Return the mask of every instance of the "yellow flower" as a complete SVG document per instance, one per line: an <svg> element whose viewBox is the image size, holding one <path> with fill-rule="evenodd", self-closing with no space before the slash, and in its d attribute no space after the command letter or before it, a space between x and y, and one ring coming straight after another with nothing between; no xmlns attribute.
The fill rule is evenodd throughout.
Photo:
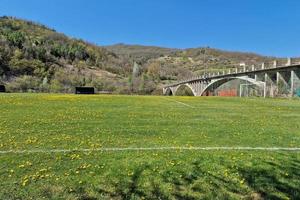
<svg viewBox="0 0 300 200"><path fill-rule="evenodd" d="M26 165L28 166L32 166L32 163L30 161L26 161Z"/></svg>
<svg viewBox="0 0 300 200"><path fill-rule="evenodd" d="M28 182L28 179L27 178L23 180L22 185L22 186L26 186Z"/></svg>
<svg viewBox="0 0 300 200"><path fill-rule="evenodd" d="M128 172L128 176L132 176L133 174L133 172Z"/></svg>

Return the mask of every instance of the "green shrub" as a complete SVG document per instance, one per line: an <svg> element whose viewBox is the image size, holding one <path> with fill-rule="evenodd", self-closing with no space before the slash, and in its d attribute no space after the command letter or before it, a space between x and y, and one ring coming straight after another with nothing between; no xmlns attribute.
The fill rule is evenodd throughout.
<svg viewBox="0 0 300 200"><path fill-rule="evenodd" d="M13 32L8 32L6 37L7 37L8 42L9 40L10 45L15 46L19 48L22 48L26 38L25 39L25 34L23 32L17 31L11 31Z"/></svg>
<svg viewBox="0 0 300 200"><path fill-rule="evenodd" d="M10 69L12 72L13 73L17 75L34 75L43 76L45 71L45 64L43 63L39 60L33 60L21 59L17 59L15 56L9 63Z"/></svg>
<svg viewBox="0 0 300 200"><path fill-rule="evenodd" d="M13 81L9 83L8 82L7 89L8 91L13 92L27 92L32 91L30 92L39 91L39 87L41 83L41 81L37 78L32 76L24 75L25 76L18 77Z"/></svg>

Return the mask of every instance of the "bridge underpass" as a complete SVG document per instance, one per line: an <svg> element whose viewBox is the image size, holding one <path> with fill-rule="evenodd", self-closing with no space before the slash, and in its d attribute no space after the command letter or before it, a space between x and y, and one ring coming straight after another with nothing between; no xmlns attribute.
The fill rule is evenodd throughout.
<svg viewBox="0 0 300 200"><path fill-rule="evenodd" d="M251 96L274 97L285 97L300 96L300 63L292 63L291 59L288 59L288 61L285 65L277 66L276 60L273 65L268 67L263 63L260 67L252 66L250 68L245 67L241 70L237 69L232 73L231 70L227 73L224 71L221 73L205 75L178 82L164 87L163 92L164 95L178 95L178 91L183 87L188 88L193 96Z"/></svg>

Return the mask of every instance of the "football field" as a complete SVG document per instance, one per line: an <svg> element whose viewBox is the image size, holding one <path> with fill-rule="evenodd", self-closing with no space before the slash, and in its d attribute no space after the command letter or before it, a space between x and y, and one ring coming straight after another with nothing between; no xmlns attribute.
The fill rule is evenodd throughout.
<svg viewBox="0 0 300 200"><path fill-rule="evenodd" d="M300 101L296 99L230 98L210 97L178 97L144 96L93 95L89 96L50 94L0 94L0 199L37 199L41 198L60 199L227 199L295 199L300 198Z"/></svg>

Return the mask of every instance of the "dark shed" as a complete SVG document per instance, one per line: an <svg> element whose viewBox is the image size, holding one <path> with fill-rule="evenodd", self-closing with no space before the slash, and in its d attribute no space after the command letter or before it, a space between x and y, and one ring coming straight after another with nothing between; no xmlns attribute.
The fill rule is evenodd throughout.
<svg viewBox="0 0 300 200"><path fill-rule="evenodd" d="M95 90L94 87L76 87L75 90L75 94L95 94Z"/></svg>
<svg viewBox="0 0 300 200"><path fill-rule="evenodd" d="M5 86L4 85L0 85L0 92L6 92Z"/></svg>

